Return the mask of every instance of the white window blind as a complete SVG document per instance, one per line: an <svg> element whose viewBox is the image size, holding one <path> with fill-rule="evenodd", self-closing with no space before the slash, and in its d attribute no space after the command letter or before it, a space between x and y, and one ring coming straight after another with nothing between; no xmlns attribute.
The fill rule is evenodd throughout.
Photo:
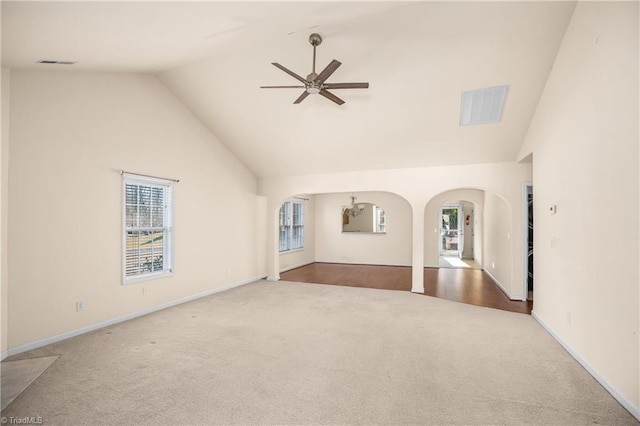
<svg viewBox="0 0 640 426"><path fill-rule="evenodd" d="M286 201L281 207L279 215L279 251L282 252L304 248L304 204L294 201Z"/></svg>
<svg viewBox="0 0 640 426"><path fill-rule="evenodd" d="M173 241L172 194L173 186L172 182L154 178L146 178L135 175L125 174L124 179L124 263L123 267L124 283L126 283L163 276L172 273L173 267Z"/></svg>
<svg viewBox="0 0 640 426"><path fill-rule="evenodd" d="M303 204L294 202L292 203L293 211L292 230L291 249L299 249L304 247L304 213Z"/></svg>
<svg viewBox="0 0 640 426"><path fill-rule="evenodd" d="M291 202L285 202L281 207L279 215L279 251L281 252L290 250L291 221Z"/></svg>

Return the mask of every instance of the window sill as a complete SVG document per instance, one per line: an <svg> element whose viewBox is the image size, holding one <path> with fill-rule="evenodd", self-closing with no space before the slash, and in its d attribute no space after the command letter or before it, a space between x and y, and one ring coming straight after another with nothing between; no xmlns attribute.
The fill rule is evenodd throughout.
<svg viewBox="0 0 640 426"><path fill-rule="evenodd" d="M143 274L124 278L123 285L127 285L132 284L139 282L148 281L167 277L175 275L172 270L170 271L165 271L154 273Z"/></svg>
<svg viewBox="0 0 640 426"><path fill-rule="evenodd" d="M282 255L287 254L304 251L304 248L298 248L296 249L292 249L284 251L280 251L279 254Z"/></svg>

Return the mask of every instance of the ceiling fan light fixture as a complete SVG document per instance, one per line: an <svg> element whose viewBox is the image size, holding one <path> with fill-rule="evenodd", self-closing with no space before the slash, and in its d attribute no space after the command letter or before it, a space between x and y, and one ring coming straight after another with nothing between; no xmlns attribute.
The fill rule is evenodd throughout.
<svg viewBox="0 0 640 426"><path fill-rule="evenodd" d="M316 86L310 86L305 90L310 94L317 94L320 92L320 88Z"/></svg>
<svg viewBox="0 0 640 426"><path fill-rule="evenodd" d="M364 212L364 207L362 206L356 202L357 198L355 195L350 195L351 200L350 204L346 206L343 206L342 213L352 217L354 218L358 216Z"/></svg>

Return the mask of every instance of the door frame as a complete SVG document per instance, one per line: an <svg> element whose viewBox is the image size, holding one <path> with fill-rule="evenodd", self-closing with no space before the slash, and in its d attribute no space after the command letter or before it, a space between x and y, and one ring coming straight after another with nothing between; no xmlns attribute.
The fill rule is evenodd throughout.
<svg viewBox="0 0 640 426"><path fill-rule="evenodd" d="M528 245L529 241L528 234L528 197L529 193L533 193L533 183L530 181L522 183L522 204L523 208L522 221L523 243L522 250L523 268L522 266L523 273L522 277L523 283L522 301L527 303L528 297L528 275L529 271L528 262Z"/></svg>

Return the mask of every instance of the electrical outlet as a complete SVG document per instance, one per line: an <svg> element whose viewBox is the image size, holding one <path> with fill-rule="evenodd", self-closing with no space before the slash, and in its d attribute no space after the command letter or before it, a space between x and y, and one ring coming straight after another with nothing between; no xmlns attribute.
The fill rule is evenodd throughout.
<svg viewBox="0 0 640 426"><path fill-rule="evenodd" d="M78 300L77 302L76 300L76 311L78 312L83 310L84 308L84 302L82 300Z"/></svg>
<svg viewBox="0 0 640 426"><path fill-rule="evenodd" d="M567 312L567 324L570 325L571 325L572 318L571 317L571 313L569 312Z"/></svg>
<svg viewBox="0 0 640 426"><path fill-rule="evenodd" d="M149 292L148 291L146 287L142 287L142 294L145 295Z"/></svg>

